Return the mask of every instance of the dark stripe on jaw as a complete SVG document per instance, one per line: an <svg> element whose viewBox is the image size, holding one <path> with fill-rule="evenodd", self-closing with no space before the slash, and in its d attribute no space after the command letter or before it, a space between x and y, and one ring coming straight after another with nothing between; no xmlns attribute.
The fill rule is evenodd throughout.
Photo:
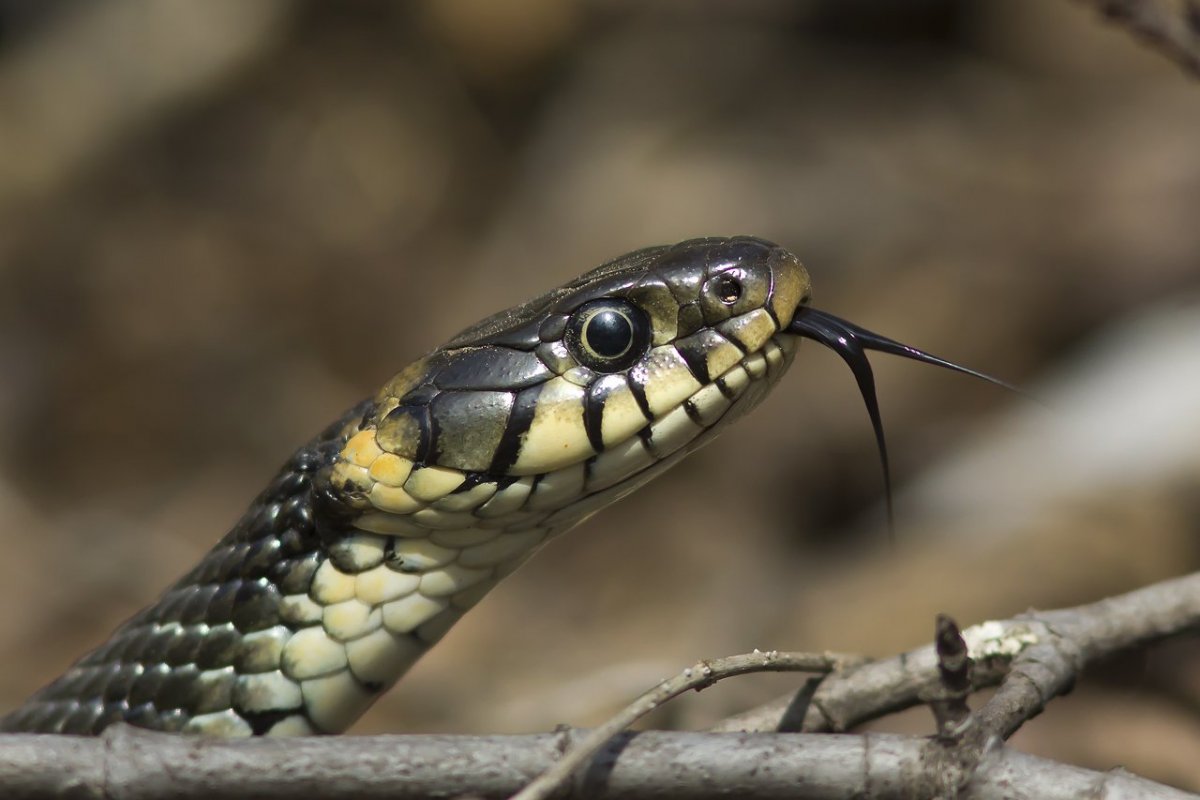
<svg viewBox="0 0 1200 800"><path fill-rule="evenodd" d="M429 462L436 436L434 432L429 407L421 405L401 405L391 410L380 423L381 432L391 436L397 440L394 444L398 452L412 453L411 458L416 464L425 464ZM410 442L415 435L416 441Z"/></svg>
<svg viewBox="0 0 1200 800"><path fill-rule="evenodd" d="M639 432L639 437L642 441L643 445L656 462L661 462L665 456L661 455L659 443L655 441L653 425L647 425L643 430Z"/></svg>
<svg viewBox="0 0 1200 800"><path fill-rule="evenodd" d="M677 315L677 325L679 332L678 338L690 335L700 330L704 325L703 313L700 308L698 302L694 301L681 306Z"/></svg>
<svg viewBox="0 0 1200 800"><path fill-rule="evenodd" d="M691 398L684 400L683 406L688 417L699 426L703 428L709 427L702 421L699 410Z"/></svg>
<svg viewBox="0 0 1200 800"><path fill-rule="evenodd" d="M741 352L744 357L750 353L745 346L735 337L731 335L725 335L718 332L718 335L721 335L723 339L731 344Z"/></svg>
<svg viewBox="0 0 1200 800"><path fill-rule="evenodd" d="M593 473L596 461L599 456L592 456L583 461L584 479L584 493L580 496L580 500L587 496L587 488L591 483L593 479Z"/></svg>
<svg viewBox="0 0 1200 800"><path fill-rule="evenodd" d="M731 400L737 400L737 393L730 387L728 385L724 377L718 377L715 382L722 394L727 398Z"/></svg>
<svg viewBox="0 0 1200 800"><path fill-rule="evenodd" d="M603 452L604 448L602 429L604 407L609 391L607 384L601 381L595 381L588 389L584 399L583 416L584 427L593 450L598 453Z"/></svg>
<svg viewBox="0 0 1200 800"><path fill-rule="evenodd" d="M289 717L296 716L303 716L307 722L307 717L303 712L302 708L283 710L251 711L242 710L235 707L234 712L247 722L254 734L259 736L267 734L272 727L279 722Z"/></svg>
<svg viewBox="0 0 1200 800"><path fill-rule="evenodd" d="M527 510L527 505L534 497L539 485L548 473L542 473L533 475L529 491L526 495L522 504L517 510L517 512L522 512Z"/></svg>
<svg viewBox="0 0 1200 800"><path fill-rule="evenodd" d="M653 457L657 458L656 453L652 446L652 437L653 435L652 424L648 424L638 431L637 435L646 449Z"/></svg>
<svg viewBox="0 0 1200 800"><path fill-rule="evenodd" d="M478 472L467 472L464 481L449 493L452 494L458 494L466 492L481 484L489 482L495 483L496 479L486 473Z"/></svg>
<svg viewBox="0 0 1200 800"><path fill-rule="evenodd" d="M705 328L690 336L677 340L674 346L699 382L705 384L712 382L714 378L710 365L710 358L713 353L727 346L731 346L744 357L746 352L744 347L712 328Z"/></svg>
<svg viewBox="0 0 1200 800"><path fill-rule="evenodd" d="M539 396L545 384L538 384L517 392L513 406L504 431L496 448L493 460L488 470L490 475L505 475L519 457L523 437L528 431L533 421Z"/></svg>
<svg viewBox="0 0 1200 800"><path fill-rule="evenodd" d="M707 356L708 350L702 336L697 335L675 343L675 348L690 371L699 383L705 385L711 382L711 377L709 373Z"/></svg>
<svg viewBox="0 0 1200 800"><path fill-rule="evenodd" d="M654 416L649 406L644 384L638 376L644 374L644 370L631 370L627 375L627 381L635 401L644 417L648 420L653 420Z"/></svg>
<svg viewBox="0 0 1200 800"><path fill-rule="evenodd" d="M592 447L598 454L606 449L603 440L603 416L608 398L615 392L629 388L630 383L627 377L619 372L601 376L592 382L587 389L584 401L584 413L583 418L585 429ZM648 421L650 417L640 402L639 406L644 418Z"/></svg>
<svg viewBox="0 0 1200 800"><path fill-rule="evenodd" d="M428 431L427 438L428 446L416 463L423 465L437 465L437 455L439 452L438 443L441 427L436 417L428 406L424 406L425 418L428 422Z"/></svg>

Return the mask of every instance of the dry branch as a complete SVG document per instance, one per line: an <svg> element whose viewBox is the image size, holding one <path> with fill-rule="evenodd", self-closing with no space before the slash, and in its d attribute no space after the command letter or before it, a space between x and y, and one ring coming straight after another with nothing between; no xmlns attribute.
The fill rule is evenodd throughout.
<svg viewBox="0 0 1200 800"><path fill-rule="evenodd" d="M118 726L98 739L27 735L0 736L0 772L5 800L62 797L114 800L225 800L232 798L406 799L472 796L505 797L518 790L587 732L572 731L528 736L394 736L242 741L206 740L143 732ZM947 785L957 785L962 777L937 740L892 735L716 734L653 732L623 735L612 741L562 796L596 798L820 798L864 796L881 799L939 796ZM1026 787L1022 796L1055 799L1084 797L1180 799L1194 796L1120 772L1100 773L1025 755L1003 747L990 748L959 797L974 800L1013 797L1013 787Z"/></svg>
<svg viewBox="0 0 1200 800"><path fill-rule="evenodd" d="M939 738L758 733L719 734L671 733L623 734L611 740L565 788L573 797L684 797L826 797L862 794L874 797L1003 797L1019 787L1026 797L1192 797L1123 773L1098 773L1015 753L1002 745L1003 738L1072 683L1082 668L1102 656L1200 626L1200 573L1161 583L1088 605L975 626L963 632L973 661L972 686L988 685L1009 674L990 702L971 716L970 734L955 741ZM28 735L0 735L0 797L9 798L75 797L114 800L313 796L329 798L507 796L523 787L586 738L587 732L571 731L533 736L399 736L237 741L176 737L117 727L98 739ZM933 646L829 676L812 696L803 724L816 728L843 727L917 702L940 684L938 661Z"/></svg>
<svg viewBox="0 0 1200 800"><path fill-rule="evenodd" d="M1006 739L1021 723L1040 712L1048 700L1070 688L1084 667L1106 656L1200 627L1200 573L1161 582L1090 604L1065 609L1028 613L1011 620L986 622L963 631L974 663L970 683L976 689L999 685L1008 674L1019 675L1019 680L1005 680L1002 687L976 715L989 731ZM715 730L765 731L769 730L842 731L869 720L918 705L939 688L938 658L933 644L893 657L835 673L825 678L807 702L798 703L790 695L723 722Z"/></svg>
<svg viewBox="0 0 1200 800"><path fill-rule="evenodd" d="M599 727L589 732L579 744L565 753L559 761L514 796L513 800L544 800L556 794L560 787L567 785L573 773L580 769L614 737L663 704L690 690L699 691L722 679L750 673L799 671L827 673L839 667L860 662L860 658L846 655L766 652L756 651L752 653L699 662L643 694Z"/></svg>
<svg viewBox="0 0 1200 800"><path fill-rule="evenodd" d="M1200 2L1196 0L1089 0L1090 4L1110 20L1127 28L1135 35L1144 40L1196 77L1200 75Z"/></svg>

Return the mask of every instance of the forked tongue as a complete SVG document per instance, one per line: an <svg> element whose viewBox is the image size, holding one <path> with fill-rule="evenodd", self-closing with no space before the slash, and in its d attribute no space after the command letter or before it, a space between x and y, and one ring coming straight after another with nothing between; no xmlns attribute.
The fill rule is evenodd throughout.
<svg viewBox="0 0 1200 800"><path fill-rule="evenodd" d="M854 375L868 411L879 451L884 483L889 534L894 534L894 520L890 470L885 437L876 392L873 372L865 350L876 350L973 376L1021 394L1026 394L1016 387L986 374L970 369L872 332L831 314L803 305L796 312L787 330L802 337L809 338L833 350L844 360Z"/></svg>

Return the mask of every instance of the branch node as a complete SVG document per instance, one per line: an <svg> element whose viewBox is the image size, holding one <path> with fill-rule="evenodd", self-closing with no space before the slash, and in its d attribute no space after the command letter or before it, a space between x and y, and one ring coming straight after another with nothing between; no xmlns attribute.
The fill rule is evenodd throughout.
<svg viewBox="0 0 1200 800"><path fill-rule="evenodd" d="M938 614L935 626L935 646L939 678L939 685L929 692L927 701L935 718L938 739L945 742L960 742L973 725L973 719L966 701L972 690L972 673L973 661L969 653L969 649L957 624L948 614Z"/></svg>

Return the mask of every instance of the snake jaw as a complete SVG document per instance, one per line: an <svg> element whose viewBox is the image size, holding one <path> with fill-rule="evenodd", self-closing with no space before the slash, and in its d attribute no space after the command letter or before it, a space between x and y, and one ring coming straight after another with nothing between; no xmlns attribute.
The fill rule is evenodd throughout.
<svg viewBox="0 0 1200 800"><path fill-rule="evenodd" d="M849 321L807 305L800 305L785 330L800 337L812 339L834 351L847 364L855 378L870 418L879 453L884 484L886 508L889 530L894 530L894 519L890 469L885 436L876 391L872 366L866 354L866 350L875 350L958 372L989 382L1018 393L1023 393L1020 389L992 376L960 365L868 330Z"/></svg>

